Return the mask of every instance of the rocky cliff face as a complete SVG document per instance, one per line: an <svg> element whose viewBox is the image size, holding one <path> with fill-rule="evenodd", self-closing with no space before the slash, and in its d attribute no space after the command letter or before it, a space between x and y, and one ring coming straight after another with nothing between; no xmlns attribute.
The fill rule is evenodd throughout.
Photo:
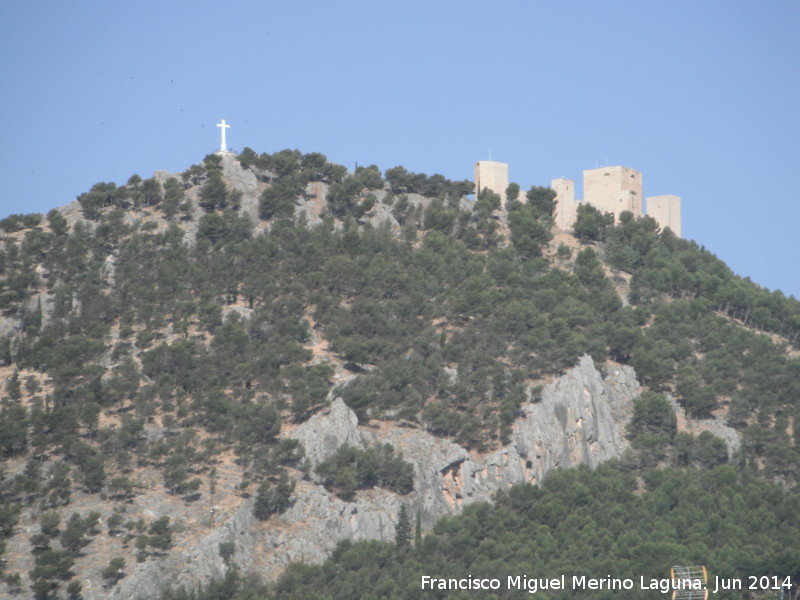
<svg viewBox="0 0 800 600"><path fill-rule="evenodd" d="M255 572L267 578L275 577L291 561L321 562L340 540L394 539L394 527L401 503L405 504L411 515L419 513L425 529L444 516L456 514L468 503L490 500L494 492L520 482L539 482L550 470L584 464L591 466L620 454L628 447L623 433L640 386L631 367L614 367L604 379L588 356L568 372L545 387L540 396L529 398L514 425L510 444L486 456L476 456L460 446L421 430L388 423L360 426L354 413L339 399L334 399L327 411L317 414L289 435L302 442L311 463L315 466L345 444L363 448L378 443L391 443L415 467L414 491L404 497L378 488L359 492L353 502L346 502L328 492L315 480L298 481L291 507L281 515L261 524L252 516L252 499L241 504L223 525L191 547L172 552L167 558L134 567L108 597L115 600L153 596L166 585L193 587L209 578L222 575L226 568L219 554L219 543L234 542L236 550L232 561L243 572ZM103 596L86 595L87 600Z"/></svg>

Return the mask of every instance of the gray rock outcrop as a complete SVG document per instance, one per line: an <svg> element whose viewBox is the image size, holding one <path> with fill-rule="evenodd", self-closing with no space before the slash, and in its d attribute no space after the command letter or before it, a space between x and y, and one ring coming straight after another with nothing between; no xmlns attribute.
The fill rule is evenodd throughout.
<svg viewBox="0 0 800 600"><path fill-rule="evenodd" d="M322 562L340 540L393 539L396 520L402 503L413 516L419 513L423 527L430 528L439 518L460 512L468 503L490 500L494 492L520 482L540 482L550 470L584 464L592 466L623 453L628 446L624 433L639 386L631 367L613 367L604 379L588 356L525 403L513 428L509 445L481 457L450 441L438 438L425 431L388 422L359 427L356 416L339 397L333 400L327 410L320 412L289 434L303 444L310 462L315 466L345 445L362 448L381 443L391 443L414 467L414 490L404 497L382 489L360 490L352 502L343 501L312 480L298 480L289 509L265 522L257 522L252 515L252 499L243 502L223 525L192 545L178 548L162 560L144 563L116 586L110 599L152 597L164 585L182 586L191 589L213 577L221 576L226 568L219 554L219 543L234 542L236 550L232 561L243 573L254 572L268 578L276 577L290 561Z"/></svg>
<svg viewBox="0 0 800 600"><path fill-rule="evenodd" d="M232 565L248 570L256 563L260 532L255 526L251 501L243 503L233 515L218 528L195 544L185 548L174 549L165 557L159 560L151 560L134 566L128 565L129 574L116 585L112 590L96 595L87 594L88 590L84 590L84 596L87 600L105 598L112 600L128 600L142 598L157 598L165 587L195 589L203 582L224 576L227 567L220 555L219 546L225 542L234 542L235 551L232 557Z"/></svg>
<svg viewBox="0 0 800 600"><path fill-rule="evenodd" d="M404 457L414 463L416 470L415 489L420 501L418 506L427 523L434 522L443 515L458 512L463 505L478 501L489 501L494 492L522 482L538 483L550 470L585 464L593 467L605 460L621 455L629 447L623 433L632 411L632 401L638 394L639 387L633 368L616 366L604 381L590 357L584 356L578 365L545 387L540 397L532 398L521 409L521 415L514 424L510 444L480 459L473 458L466 449L417 430L392 429L383 441L388 441L403 451Z"/></svg>
<svg viewBox="0 0 800 600"><path fill-rule="evenodd" d="M734 429L726 424L723 420L718 418L704 419L692 419L688 418L684 409L672 395L668 393L665 396L675 412L679 423L685 431L695 436L706 431L721 439L725 442L729 458L731 458L741 445L741 441L740 434Z"/></svg>
<svg viewBox="0 0 800 600"><path fill-rule="evenodd" d="M316 414L299 426L289 436L299 441L305 449L306 456L314 467L336 452L342 446L352 446L358 448L364 448L359 433L357 416L346 405L341 398L335 398L327 411Z"/></svg>
<svg viewBox="0 0 800 600"><path fill-rule="evenodd" d="M242 192L241 207L241 213L249 216L255 225L259 222L259 200L260 190L257 176L251 170L242 168L241 164L234 153L225 153L220 155L222 159L223 179L236 190Z"/></svg>

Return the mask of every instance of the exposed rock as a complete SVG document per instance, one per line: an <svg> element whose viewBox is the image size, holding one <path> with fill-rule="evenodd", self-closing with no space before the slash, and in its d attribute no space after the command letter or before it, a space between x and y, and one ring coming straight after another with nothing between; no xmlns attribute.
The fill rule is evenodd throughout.
<svg viewBox="0 0 800 600"><path fill-rule="evenodd" d="M453 498L462 491L453 489L451 471L469 460L469 452L458 444L433 436L423 430L394 427L380 433L368 430L361 430L362 437L368 446L380 443L389 443L402 453L404 459L414 465L414 492L400 499L408 506L410 515L419 511L423 525L430 528L442 516L455 513L461 506L454 503ZM396 517L396 510L391 516ZM389 540L391 537L378 539Z"/></svg>
<svg viewBox="0 0 800 600"><path fill-rule="evenodd" d="M383 440L373 434L371 442L388 441L401 450L405 458L415 464L415 493L419 496L416 508L421 509L426 525L472 502L490 500L494 492L520 482L539 482L550 470L585 464L593 467L605 460L622 454L629 445L623 434L632 411L632 401L638 394L639 384L631 367L615 367L606 379L602 379L591 358L585 355L576 367L544 388L540 400L522 406L523 416L514 423L511 443L479 460L474 459L464 448L418 430L392 428Z"/></svg>
<svg viewBox="0 0 800 600"><path fill-rule="evenodd" d="M727 449L729 459L738 450L741 444L741 440L738 432L734 429L728 426L720 419L691 419L686 415L685 411L671 394L667 393L665 396L675 411L679 425L679 429L681 424L683 430L694 435L698 435L704 431L707 431L715 436L720 438L725 442Z"/></svg>
<svg viewBox="0 0 800 600"><path fill-rule="evenodd" d="M145 427L143 430L143 434L148 444L156 443L164 438L168 430L163 428L155 427Z"/></svg>
<svg viewBox="0 0 800 600"><path fill-rule="evenodd" d="M386 224L390 227L394 234L398 234L401 228L399 223L392 213L392 206L385 204L385 200L389 193L387 190L376 190L371 192L376 198L375 206L363 217L376 227Z"/></svg>
<svg viewBox="0 0 800 600"><path fill-rule="evenodd" d="M93 222L85 218L83 212L82 208L78 200L74 200L68 204L60 207L57 209L65 218L72 229L78 222L91 226Z"/></svg>
<svg viewBox="0 0 800 600"><path fill-rule="evenodd" d="M441 517L459 512L465 504L489 500L494 492L520 482L538 482L552 469L585 464L595 466L604 460L620 455L629 446L623 434L640 386L631 367L615 367L604 381L588 356L582 358L577 366L546 387L539 402L530 402L522 408L524 415L515 423L510 444L481 459L476 459L463 447L420 430L396 426L376 430L357 426L357 418L341 399L334 400L328 413L316 415L291 435L302 442L312 463L316 465L345 444L361 447L390 442L414 468L414 490L405 497L381 490L359 492L354 502L346 503L317 486L307 485L298 490L295 504L282 516L285 521L301 525L302 534L279 540L287 553L307 561L323 560L339 539L394 539L394 526L401 502L413 516L419 512L423 526L429 528ZM270 559L273 565L282 563L276 556Z"/></svg>
<svg viewBox="0 0 800 600"><path fill-rule="evenodd" d="M405 499L383 489L374 489L359 493L353 502L346 502L330 494L321 486L304 482L298 486L295 502L280 518L272 518L277 522L265 532L261 547L266 552L258 564L258 571L270 578L277 576L290 561L321 562L326 558L340 540L393 539L394 527L400 504Z"/></svg>
<svg viewBox="0 0 800 600"><path fill-rule="evenodd" d="M623 434L639 387L633 369L616 366L604 381L589 357L583 357L577 366L545 388L541 400L523 407L524 416L516 422L509 445L481 459L473 458L465 448L421 430L397 426L383 427L378 430L358 426L355 414L339 399L335 399L327 413L319 414L296 429L292 436L302 442L312 463L316 465L345 444L360 447L389 442L414 466L414 490L405 497L382 490L359 491L354 502L347 503L333 496L319 486L308 483L298 486L294 505L282 516L282 520L293 524L291 537L275 531L267 532L268 546L277 544L282 550L269 556L266 572L276 572L288 560L322 561L340 539L392 539L400 504L405 504L412 515L419 513L423 526L427 529L443 516L455 514L471 502L490 500L493 493L515 483L540 481L550 469L585 464L593 465L620 454L629 446Z"/></svg>
<svg viewBox="0 0 800 600"><path fill-rule="evenodd" d="M259 195L260 195L258 178L251 170L242 168L241 164L234 153L221 153L223 174L224 180L236 190L242 192L241 213L249 216L255 225L259 221Z"/></svg>
<svg viewBox="0 0 800 600"><path fill-rule="evenodd" d="M250 308L239 306L225 306L222 311L222 320L225 321L229 315L234 313L238 315L241 321L247 321L253 316L254 310Z"/></svg>
<svg viewBox="0 0 800 600"><path fill-rule="evenodd" d="M321 216L326 206L326 197L328 189L328 185L322 182L314 181L307 184L302 196L295 207L295 219L302 217L312 226L321 223ZM339 229L342 225L337 222L333 225Z"/></svg>
<svg viewBox="0 0 800 600"><path fill-rule="evenodd" d="M306 456L314 467L333 454L343 445L347 445L359 448L363 448L358 429L358 420L356 416L346 405L341 398L335 398L327 411L314 415L291 433L291 437L304 445Z"/></svg>
<svg viewBox="0 0 800 600"><path fill-rule="evenodd" d="M0 340L13 339L21 332L22 326L21 320L18 318L7 317L0 315Z"/></svg>
<svg viewBox="0 0 800 600"><path fill-rule="evenodd" d="M452 368L445 366L443 370L448 378L449 384L454 385L458 380L458 368Z"/></svg>
<svg viewBox="0 0 800 600"><path fill-rule="evenodd" d="M405 505L411 515L420 515L423 527L429 528L441 517L458 513L468 503L490 499L495 491L520 482L539 482L550 470L584 464L594 467L604 460L620 455L628 446L624 433L639 386L632 368L612 366L604 380L588 356L523 406L508 445L484 457L475 456L455 443L434 436L424 431L384 422L378 428L359 426L356 416L339 397L334 399L327 410L317 414L289 434L303 444L310 462L315 466L345 444L361 448L379 443L391 443L414 467L414 490L404 497L382 489L360 490L352 502L345 502L312 481L298 480L291 506L281 515L260 523L253 518L251 499L240 505L220 528L189 547L176 548L167 558L138 565L115 588L110 598L154 597L159 589L169 585L193 589L206 580L223 575L226 568L219 554L219 543L233 542L236 550L232 560L242 573L252 572L274 579L290 561L322 562L340 540L392 539L401 504Z"/></svg>
<svg viewBox="0 0 800 600"><path fill-rule="evenodd" d="M18 336L26 328L26 321L35 315L37 311L41 310L41 321L42 325L46 324L49 320L54 308L54 296L46 291L31 294L24 302L23 305L24 310L21 316L6 316L0 315L0 343L9 340L12 350L17 351L19 340Z"/></svg>
<svg viewBox="0 0 800 600"><path fill-rule="evenodd" d="M586 464L592 467L603 461L621 454L629 446L625 436L625 426L632 413L632 401L638 394L639 387L633 368L615 365L604 382L589 356L583 356L576 367L543 389L541 401L523 406L524 418L517 421L514 427L512 447L520 457L530 462L531 479L538 482L550 469Z"/></svg>
<svg viewBox="0 0 800 600"><path fill-rule="evenodd" d="M129 574L117 584L110 593L106 592L95 596L84 594L87 600L106 598L110 600L125 600L137 598L156 598L165 587L195 589L203 582L223 576L227 568L219 552L219 544L225 542L235 542L235 551L231 563L243 569L250 567L256 562L256 551L259 539L259 532L255 525L251 501L240 506L228 520L217 529L193 546L183 549L174 550L161 560L151 560L134 566L128 565Z"/></svg>

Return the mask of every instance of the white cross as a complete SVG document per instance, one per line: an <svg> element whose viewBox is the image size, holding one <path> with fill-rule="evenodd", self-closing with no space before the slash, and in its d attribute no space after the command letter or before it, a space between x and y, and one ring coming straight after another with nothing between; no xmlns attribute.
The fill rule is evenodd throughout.
<svg viewBox="0 0 800 600"><path fill-rule="evenodd" d="M221 129L221 145L219 151L222 152L228 152L226 145L226 129L231 127L226 123L223 118L220 123L215 126L222 128Z"/></svg>

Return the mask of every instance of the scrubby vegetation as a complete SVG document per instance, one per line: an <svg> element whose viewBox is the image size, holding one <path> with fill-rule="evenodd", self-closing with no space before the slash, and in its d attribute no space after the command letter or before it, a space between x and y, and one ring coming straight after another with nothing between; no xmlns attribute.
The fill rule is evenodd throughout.
<svg viewBox="0 0 800 600"><path fill-rule="evenodd" d="M219 156L210 155L177 178L162 181L132 176L125 185L100 183L78 198L85 221L70 222L57 210L46 215L12 215L0 221L5 236L0 251L0 308L6 333L0 340L0 360L7 375L0 403L0 453L8 468L0 473L0 535L11 538L21 509L34 506L63 515L76 494L102 494L122 502L139 494L131 473L149 467L161 473L164 492L190 503L210 494L220 454L232 450L242 471L242 493L256 493L260 520L286 509L293 489L287 469L307 473L302 448L278 436L284 424L302 422L323 406L332 388L362 419L393 418L483 452L507 440L520 406L544 377L565 371L583 355L633 366L646 387L628 431L636 452L624 464L643 473L658 465L711 468L729 460L723 442L707 433L696 437L677 430L669 395L693 418L719 417L741 432L744 442L734 464L794 487L800 476L800 361L800 303L733 275L724 263L696 244L659 230L654 221L623 214L620 223L582 207L576 233L584 243L573 248L552 242L553 191L533 186L521 201L519 186L510 186L507 213L499 219L499 197L486 190L470 201L471 184L394 168L360 167L352 175L320 154L289 151L259 155L247 148L238 159L259 180L258 221L249 219L240 194L225 181ZM361 488L382 485L400 493L410 490L407 463L378 447L362 453L348 448L315 471L345 499ZM71 567L62 542L56 549L39 546L39 559L62 566L36 572L43 596ZM320 189L321 223L312 227L298 209L313 196L311 185ZM141 525L141 556L169 549ZM335 390L336 369L359 375ZM125 570L108 568L109 582L115 583ZM324 342L326 355L315 354L311 347ZM377 209L390 220L379 224Z"/></svg>
<svg viewBox="0 0 800 600"><path fill-rule="evenodd" d="M351 500L356 490L374 487L382 487L401 494L408 494L413 488L413 465L403 460L402 454L395 454L393 446L386 444L362 450L347 446L341 447L337 452L317 466L316 471L322 478L324 486L333 491L340 497L346 500Z"/></svg>

